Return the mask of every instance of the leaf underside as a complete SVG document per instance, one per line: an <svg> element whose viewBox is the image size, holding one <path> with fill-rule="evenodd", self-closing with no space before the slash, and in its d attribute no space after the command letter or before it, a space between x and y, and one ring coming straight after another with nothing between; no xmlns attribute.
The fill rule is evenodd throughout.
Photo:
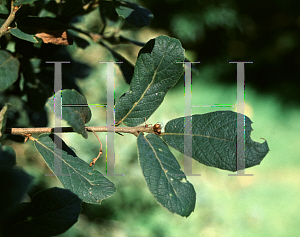
<svg viewBox="0 0 300 237"><path fill-rule="evenodd" d="M192 134L184 134L185 119L191 119L188 117L183 117L171 120L165 125L165 132L162 138L167 144L184 154L184 138L189 139L193 139L191 143L186 144L186 155L193 158L203 164L222 169L232 171L237 171L237 154L236 156L237 138L236 134L237 128L237 113L230 111L218 111L205 114L192 115ZM240 141L240 144L245 145L245 169L259 164L269 151L267 141L260 143L254 141L249 137L252 130L251 125L251 121L246 115L245 117L244 140ZM188 150L193 151L188 154Z"/></svg>

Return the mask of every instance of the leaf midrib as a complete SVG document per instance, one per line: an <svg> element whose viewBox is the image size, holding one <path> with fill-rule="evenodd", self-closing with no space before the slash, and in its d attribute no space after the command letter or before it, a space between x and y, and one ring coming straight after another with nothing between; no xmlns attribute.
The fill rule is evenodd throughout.
<svg viewBox="0 0 300 237"><path fill-rule="evenodd" d="M129 111L116 125L118 125L122 123L129 115L135 108L144 97L144 95L145 95L147 91L153 83L155 79L155 77L165 56L165 52L170 41L170 39L169 37L167 45L164 50L163 57L161 59L159 64L157 68L154 72L154 76L153 74L152 79L151 81L146 88L142 94L139 100L133 104L132 108Z"/></svg>
<svg viewBox="0 0 300 237"><path fill-rule="evenodd" d="M0 65L0 69L2 67L11 60L13 60L14 57L10 55L10 57Z"/></svg>
<svg viewBox="0 0 300 237"><path fill-rule="evenodd" d="M155 156L159 163L161 167L165 174L166 178L167 178L169 183L170 183L175 194L177 198L180 202L182 207L184 206L180 198L178 197L177 192L169 178L167 174L167 173L163 167L163 166L154 148L150 142L146 137L144 137L145 139L146 140L153 151L155 155Z"/></svg>
<svg viewBox="0 0 300 237"><path fill-rule="evenodd" d="M36 140L36 142L43 146L44 148L48 150L56 156L68 166L75 171L78 175L79 176L81 176L93 186L95 186L95 184L91 183L90 180L89 180L84 176L82 175L73 167L62 158L60 157L50 149L42 143L40 141ZM62 152L66 152L64 151L62 150ZM79 159L77 156L76 157ZM52 170L50 167L49 168Z"/></svg>

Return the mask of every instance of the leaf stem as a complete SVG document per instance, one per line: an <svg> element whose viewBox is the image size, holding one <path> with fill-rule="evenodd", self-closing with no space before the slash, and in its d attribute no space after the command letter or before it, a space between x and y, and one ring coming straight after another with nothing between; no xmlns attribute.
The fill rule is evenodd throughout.
<svg viewBox="0 0 300 237"><path fill-rule="evenodd" d="M20 8L22 6L15 6L13 5L13 1L11 1L11 11L9 16L1 27L0 30L0 38L5 34L9 32L9 27L11 23L15 18L16 11L17 12Z"/></svg>
<svg viewBox="0 0 300 237"><path fill-rule="evenodd" d="M31 134L52 133L54 133L54 128L50 127L40 127L36 128L6 128L5 133L6 134L18 135ZM138 126L136 127L115 127L114 129L116 133L129 133L133 134L137 136L140 132L155 133L156 133L153 127ZM108 129L107 126L89 126L91 127L86 127L87 132L93 132L91 131L98 132L107 132ZM73 132L74 132L72 128L73 127L62 127L61 130L62 133Z"/></svg>

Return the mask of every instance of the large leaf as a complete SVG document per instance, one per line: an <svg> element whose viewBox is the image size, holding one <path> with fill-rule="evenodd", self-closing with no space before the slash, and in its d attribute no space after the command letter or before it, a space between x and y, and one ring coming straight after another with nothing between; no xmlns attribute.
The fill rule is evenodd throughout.
<svg viewBox="0 0 300 237"><path fill-rule="evenodd" d="M8 88L17 80L19 72L19 68L20 64L18 59L14 57L13 56L13 55L6 51L2 50L0 50L0 91L6 90Z"/></svg>
<svg viewBox="0 0 300 237"><path fill-rule="evenodd" d="M131 25L132 25L136 26L140 28L144 26L149 26L152 18L153 18L153 14L147 9L142 7L137 4L126 1L122 1L116 9L116 10L119 15L124 17L127 22Z"/></svg>
<svg viewBox="0 0 300 237"><path fill-rule="evenodd" d="M152 39L141 49L136 63L133 77L130 86L129 91L124 94L117 102L115 108L116 124L118 125L123 122L126 126L136 126L144 122L146 117L147 120L161 104L168 90L173 87L184 73L183 63L175 63L184 61L184 51L179 40L165 36L159 36L158 38Z"/></svg>
<svg viewBox="0 0 300 237"><path fill-rule="evenodd" d="M11 105L8 103L6 103L4 107L1 109L0 114L0 137L4 134L6 127L7 114L8 110Z"/></svg>
<svg viewBox="0 0 300 237"><path fill-rule="evenodd" d="M76 90L72 90L66 89L67 90L62 90L61 94L62 98L62 105L66 105L62 107L62 118L67 121L70 126L74 129L74 131L80 134L85 138L89 137L85 129L85 124L89 122L91 118L91 111L89 107L87 106L87 102L85 98L78 92ZM47 106L49 106L53 111L54 109L54 96L48 99Z"/></svg>
<svg viewBox="0 0 300 237"><path fill-rule="evenodd" d="M4 237L8 236L37 237L44 236L44 237L57 235L66 231L77 222L81 209L81 200L69 190L54 187L40 192L34 195L30 203L22 203L18 205L13 217L10 219L6 220L5 226L1 234Z"/></svg>
<svg viewBox="0 0 300 237"><path fill-rule="evenodd" d="M187 217L194 211L196 198L196 194L193 185L187 181L186 177L180 168L180 166L176 159L167 146L156 134L148 134L145 138L142 133L140 133L137 140L138 148L138 153L140 165L148 187L150 191L158 202L163 206L167 208L170 212L179 214L179 215Z"/></svg>
<svg viewBox="0 0 300 237"><path fill-rule="evenodd" d="M58 159L61 163L61 171L62 175L58 175L57 179L58 178L64 186L69 189L74 193L78 195L84 202L93 203L101 203L102 200L107 198L115 194L116 190L115 185L102 175L99 171L95 170L91 167L85 162L81 159L58 137L55 137L62 142L62 146L61 155L55 153L53 148L57 146L54 142L54 137L55 135L43 134L39 136L38 140L35 140L35 146L46 162L49 168L54 172L54 159Z"/></svg>
<svg viewBox="0 0 300 237"><path fill-rule="evenodd" d="M188 138L192 135L192 158L206 165L226 170L233 171L237 171L237 163L236 148L237 140L236 136L237 124L237 113L230 111L218 111L205 114L192 115L192 134L184 134L185 117L174 119L168 122L165 127L165 132L162 138L166 143L182 153L184 153L184 137ZM249 137L252 130L251 125L252 121L245 115L245 168L251 167L260 164L260 163L269 151L268 145L266 141L262 143L255 142Z"/></svg>

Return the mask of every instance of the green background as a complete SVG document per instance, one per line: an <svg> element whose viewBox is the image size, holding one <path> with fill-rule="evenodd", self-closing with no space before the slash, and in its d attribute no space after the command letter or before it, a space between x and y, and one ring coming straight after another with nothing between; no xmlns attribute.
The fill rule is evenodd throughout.
<svg viewBox="0 0 300 237"><path fill-rule="evenodd" d="M205 166L193 161L193 172L202 176L186 177L194 185L197 195L196 209L187 219L169 212L158 204L147 189L137 158L136 138L130 135L120 136L115 134L115 174L125 174L108 178L116 184L117 193L109 199L103 201L101 205L83 204L83 210L78 222L70 230L59 236L103 236L107 237L122 236L156 237L199 236L244 236L275 237L298 236L300 221L299 211L300 179L300 153L298 146L300 141L299 74L300 63L299 44L300 15L297 1L215 1L187 1L156 0L138 2L153 12L154 18L149 27L121 31L122 35L144 42L163 34L180 39L186 51L186 57L193 61L202 61L193 72L192 91L192 104L234 104L236 99L236 65L227 61L253 61L253 64L246 64L245 75L245 113L253 122L252 140L262 142L262 137L268 141L270 151L260 165L244 171L254 176L236 177L228 176L229 172ZM106 104L106 65L97 62L114 60L108 51L98 45L91 45L83 49L75 44L62 49L71 54L73 60L87 65L92 68L89 78L76 80L89 104ZM55 177L44 176L50 172L41 156L35 151L32 143L21 144L12 142L17 154L17 164L35 177L35 185L29 195L38 190L54 186L63 187ZM170 120L184 115L184 80L168 92L163 103L147 123L154 125L157 121L165 124ZM89 163L98 154L99 144L93 134L89 133L87 141L78 134L64 134L63 139L70 146L74 148L77 155ZM132 45L111 46L134 64L140 47ZM105 125L105 109L100 107L91 107L92 119L87 125ZM129 89L122 77L120 70L115 66L115 89L116 99ZM92 26L97 20L93 12L75 24ZM193 108L193 114L204 113L231 108ZM101 172L105 173L105 149L96 166ZM183 155L171 149L171 150L183 167ZM54 125L53 114L49 113L50 126ZM104 134L98 134L104 146L106 138Z"/></svg>

